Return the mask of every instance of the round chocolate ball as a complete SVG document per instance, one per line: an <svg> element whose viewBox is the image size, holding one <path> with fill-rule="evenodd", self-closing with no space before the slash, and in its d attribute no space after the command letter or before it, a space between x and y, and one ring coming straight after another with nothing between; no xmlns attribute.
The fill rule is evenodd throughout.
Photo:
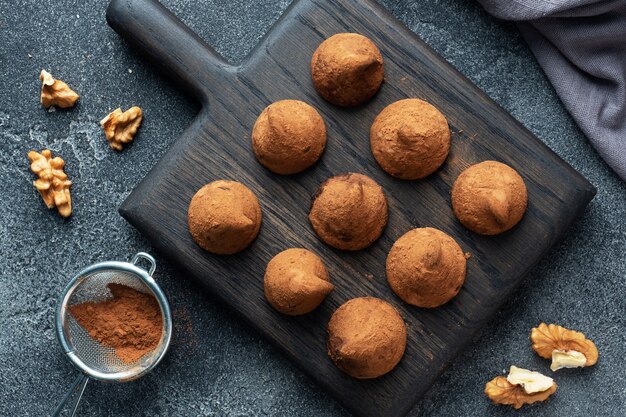
<svg viewBox="0 0 626 417"><path fill-rule="evenodd" d="M308 250L300 248L292 248L281 252L272 258L267 267L264 278L264 293L269 304L279 312L290 315L300 315L308 313L318 307L334 287L329 281L327 269L319 256Z"/></svg>
<svg viewBox="0 0 626 417"><path fill-rule="evenodd" d="M374 157L379 164L388 174L401 179L410 180L421 179L435 172L443 163L447 157L450 149L450 132L447 121L443 114L432 105L422 100L416 99L404 99L391 104L383 109L381 113L377 116L370 130L370 139L371 149Z"/></svg>
<svg viewBox="0 0 626 417"><path fill-rule="evenodd" d="M246 248L256 237L260 229L262 217L261 209L257 198L251 190L242 184L234 181L218 180L205 185L194 195L188 209L188 227L193 240L203 249L214 254L227 255L239 252Z"/></svg>
<svg viewBox="0 0 626 417"><path fill-rule="evenodd" d="M257 159L264 166L276 174L288 175L298 173L315 164L324 151L326 143L326 128L322 118L316 109L306 103L296 100L282 100L273 103L264 109L257 119L252 131L252 146Z"/></svg>
<svg viewBox="0 0 626 417"><path fill-rule="evenodd" d="M319 94L330 103L340 106L349 107L362 104L374 96L383 82L384 74L383 58L379 50L371 40L364 36L354 33L341 33L334 35L322 42L314 53L311 62L312 81Z"/></svg>
<svg viewBox="0 0 626 417"><path fill-rule="evenodd" d="M442 231L432 228L416 228L401 236L394 244L388 255L386 263L386 271L388 283L394 292L404 301L417 307L432 308L445 304L458 294L464 282L466 275L466 259L462 250L454 239Z"/></svg>
<svg viewBox="0 0 626 417"><path fill-rule="evenodd" d="M452 187L452 207L455 215L466 228L483 235L496 235L504 232L512 228L522 219L527 207L527 188L521 176L512 168L502 163L494 161L485 161L469 167L459 175Z"/></svg>
<svg viewBox="0 0 626 417"><path fill-rule="evenodd" d="M355 378L363 379L376 378L390 372L399 363L405 352L407 335L403 319L394 307L381 299L370 297L363 297L349 300L335 311L328 324L328 355L338 368Z"/></svg>
<svg viewBox="0 0 626 417"><path fill-rule="evenodd" d="M349 173L330 178L321 185L313 201L309 215L309 219L313 228L321 240L336 248L344 250L360 250L370 245L380 237L387 223L388 215L388 209L386 197L381 187L373 179L361 174Z"/></svg>

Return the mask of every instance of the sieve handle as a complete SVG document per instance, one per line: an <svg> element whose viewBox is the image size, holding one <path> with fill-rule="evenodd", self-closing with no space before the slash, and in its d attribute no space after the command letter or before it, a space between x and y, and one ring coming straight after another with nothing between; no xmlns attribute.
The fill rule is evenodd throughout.
<svg viewBox="0 0 626 417"><path fill-rule="evenodd" d="M52 417L59 417L65 409L66 404L70 403L69 409L71 410L69 417L74 417L78 407L80 401L85 390L87 383L90 379L85 375L81 373L80 374L73 384L70 389L55 410ZM71 403L70 402L73 399Z"/></svg>
<svg viewBox="0 0 626 417"><path fill-rule="evenodd" d="M148 274L152 277L156 269L156 262L154 258L150 255L148 253L142 252L137 252L139 253L135 254L131 260L131 263L136 266L140 259L144 259L148 261L150 264L150 266L148 270Z"/></svg>

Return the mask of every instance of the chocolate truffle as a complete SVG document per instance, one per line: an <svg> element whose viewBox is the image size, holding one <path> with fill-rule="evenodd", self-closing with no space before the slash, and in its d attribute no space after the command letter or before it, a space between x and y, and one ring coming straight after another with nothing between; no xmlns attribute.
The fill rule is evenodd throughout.
<svg viewBox="0 0 626 417"><path fill-rule="evenodd" d="M226 255L239 252L246 248L256 237L260 229L262 216L258 200L251 190L242 184L234 181L218 180L205 185L192 198L188 211L188 225L191 236L198 245L205 250L212 253Z"/></svg>
<svg viewBox="0 0 626 417"><path fill-rule="evenodd" d="M335 105L347 107L359 105L369 100L380 89L384 76L383 58L375 44L369 38L353 33L340 33L334 35L322 42L313 55L311 62L311 68L313 84L320 95L325 99Z"/></svg>
<svg viewBox="0 0 626 417"><path fill-rule="evenodd" d="M313 201L309 215L309 219L313 228L321 240L336 248L344 250L357 250L362 249L370 245L380 237L386 225L388 217L388 210L386 198L382 189L373 179L361 174L349 173L330 178L321 185Z"/></svg>
<svg viewBox="0 0 626 417"><path fill-rule="evenodd" d="M431 174L441 166L447 157L450 149L450 132L447 121L443 114L432 105L422 100L416 99L404 99L391 104L383 109L381 113L377 116L370 130L370 137L371 149L374 157L379 164L388 174L401 179L410 180L421 179Z"/></svg>
<svg viewBox="0 0 626 417"><path fill-rule="evenodd" d="M290 315L299 315L308 313L317 308L334 287L329 281L327 269L321 259L314 253L305 249L297 248L290 248L276 255L267 266L264 278L264 291L267 301L279 312Z"/></svg>
<svg viewBox="0 0 626 417"><path fill-rule="evenodd" d="M405 325L400 315L394 307L381 299L370 297L363 297L350 300L338 308L332 316L328 325L328 354L337 367L354 378L365 379L378 377L392 370L400 361L405 351L407 334Z"/></svg>
<svg viewBox="0 0 626 417"><path fill-rule="evenodd" d="M527 189L521 176L512 168L502 163L494 161L485 161L468 168L459 175L452 188L452 207L455 215L466 228L483 235L494 235L499 234L512 228L522 219L527 207Z"/></svg>
<svg viewBox="0 0 626 417"><path fill-rule="evenodd" d="M319 113L311 106L301 101L295 100L281 100L273 103L266 107L256 120L252 133L252 144L254 152L259 162L274 173L285 175L294 174L302 171L314 164L319 159L325 148L326 142L326 128L323 120Z"/></svg>
<svg viewBox="0 0 626 417"><path fill-rule="evenodd" d="M395 242L387 257L386 266L387 280L393 291L404 301L418 307L433 308L444 304L457 295L464 282L466 274L466 259L463 252L454 239L442 231L432 228L416 228L406 233Z"/></svg>

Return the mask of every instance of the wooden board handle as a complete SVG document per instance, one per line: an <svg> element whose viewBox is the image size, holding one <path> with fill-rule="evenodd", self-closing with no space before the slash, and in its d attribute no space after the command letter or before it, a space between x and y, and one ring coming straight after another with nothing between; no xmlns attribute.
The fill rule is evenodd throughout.
<svg viewBox="0 0 626 417"><path fill-rule="evenodd" d="M205 102L208 96L207 84L216 82L218 77L223 77L224 70L232 67L224 61L213 49L159 2L155 0L112 0L107 8L106 17L108 24L119 34L156 64L166 75L171 77L198 98L201 102Z"/></svg>

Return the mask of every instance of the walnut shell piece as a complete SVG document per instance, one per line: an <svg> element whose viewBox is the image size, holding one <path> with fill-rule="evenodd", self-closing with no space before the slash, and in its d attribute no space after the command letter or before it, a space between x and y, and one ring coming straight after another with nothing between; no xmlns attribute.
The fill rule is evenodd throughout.
<svg viewBox="0 0 626 417"><path fill-rule="evenodd" d="M450 132L446 118L438 109L425 101L417 99L403 99L395 102L384 108L376 118L370 129L370 143L373 156L384 171L394 177L407 180L412 180L424 178L436 171L446 161L450 148Z"/></svg>
<svg viewBox="0 0 626 417"><path fill-rule="evenodd" d="M39 77L42 82L41 96L40 99L41 103L46 109L52 106L55 106L61 108L66 108L73 107L80 97L77 93L70 88L65 82L54 78L51 74L44 70L42 70Z"/></svg>
<svg viewBox="0 0 626 417"><path fill-rule="evenodd" d="M311 312L320 305L325 298L335 287L330 283L327 270L320 257L308 250L300 248L290 248L274 256L268 264L264 277L264 293L269 304L279 312L290 315L301 315Z"/></svg>
<svg viewBox="0 0 626 417"><path fill-rule="evenodd" d="M583 333L565 328L554 324L549 324L541 323L540 325L532 329L530 337L533 350L540 356L547 359L553 358L554 351L565 351L563 352L573 351L578 352L584 355L586 359L584 366L591 366L596 364L598 359L598 351L593 341L587 339Z"/></svg>
<svg viewBox="0 0 626 417"><path fill-rule="evenodd" d="M321 185L313 201L309 215L309 219L314 230L322 241L338 249L355 251L365 248L377 240L383 232L388 220L388 210L387 201L383 190L373 179L361 174L349 173L330 178Z"/></svg>
<svg viewBox="0 0 626 417"><path fill-rule="evenodd" d="M207 184L198 190L191 200L188 210L188 227L193 240L202 248L211 253L222 255L229 255L242 251L252 243L260 230L262 219L261 207L257 198L251 190L243 184L234 181L218 180Z"/></svg>
<svg viewBox="0 0 626 417"><path fill-rule="evenodd" d="M548 390L531 394L526 393L523 387L519 385L514 385L509 382L505 376L498 376L486 384L484 393L496 404L510 405L519 410L524 404L530 404L547 400L557 389L557 385L555 382Z"/></svg>
<svg viewBox="0 0 626 417"><path fill-rule="evenodd" d="M362 297L349 300L337 309L332 316L328 325L328 355L338 368L355 378L364 379L375 378L390 372L399 363L405 352L407 335L406 328L401 316L393 306L381 299L370 297Z"/></svg>
<svg viewBox="0 0 626 417"><path fill-rule="evenodd" d="M141 107L134 106L123 113L119 107L104 118L100 122L105 134L111 148L117 151L122 151L124 144L132 141L141 124L143 117Z"/></svg>
<svg viewBox="0 0 626 417"><path fill-rule="evenodd" d="M451 193L452 206L455 216L468 229L476 233L484 235L495 235L505 232L513 227L522 219L527 207L528 196L526 186L521 176L512 168L505 164L494 161L485 161L471 166L462 172L454 182Z"/></svg>
<svg viewBox="0 0 626 417"><path fill-rule="evenodd" d="M40 153L33 151L28 152L28 158L31 163L30 170L39 177L33 184L42 197L46 206L50 209L56 207L59 214L63 217L69 217L72 213L72 208L70 190L72 183L64 172L65 161L59 157L52 158L52 154L50 150L46 149Z"/></svg>
<svg viewBox="0 0 626 417"><path fill-rule="evenodd" d="M415 306L425 308L434 308L445 304L457 295L463 285L466 275L466 258L458 243L450 236L436 228L416 228L404 234L393 245L387 257L386 264L386 273L388 282L392 290L404 301Z"/></svg>
<svg viewBox="0 0 626 417"><path fill-rule="evenodd" d="M264 166L275 173L285 175L295 174L305 170L317 162L326 147L326 129L324 121L316 109L304 102L296 100L282 100L273 103L264 109L255 122L252 132L252 145L257 160Z"/></svg>
<svg viewBox="0 0 626 417"><path fill-rule="evenodd" d="M384 67L382 55L374 43L367 37L354 33L340 33L332 36L321 43L312 56L311 65L312 81L317 92L326 100L335 105L347 107L360 105L369 100L379 90L384 78Z"/></svg>

